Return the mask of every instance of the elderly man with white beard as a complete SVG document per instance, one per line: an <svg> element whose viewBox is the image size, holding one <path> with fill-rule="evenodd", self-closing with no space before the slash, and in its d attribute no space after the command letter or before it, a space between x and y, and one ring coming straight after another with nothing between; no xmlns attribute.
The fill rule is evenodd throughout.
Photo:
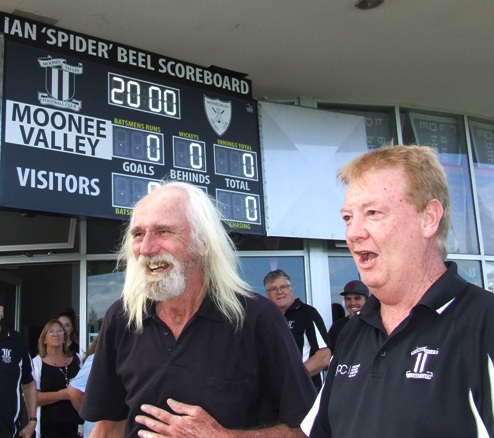
<svg viewBox="0 0 494 438"><path fill-rule="evenodd" d="M111 306L105 317L81 412L84 419L97 422L90 438L150 437L304 437L299 425L315 399L315 391L284 318L272 302L252 292L237 272L238 257L233 244L222 224L220 215L208 196L200 189L188 183L169 180L137 202L122 245L120 263L126 263L126 277L121 299Z"/></svg>

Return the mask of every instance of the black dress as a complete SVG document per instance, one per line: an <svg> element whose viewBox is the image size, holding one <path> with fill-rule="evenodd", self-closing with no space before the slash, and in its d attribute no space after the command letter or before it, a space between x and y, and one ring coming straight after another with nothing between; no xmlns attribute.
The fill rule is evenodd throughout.
<svg viewBox="0 0 494 438"><path fill-rule="evenodd" d="M83 422L69 400L64 400L41 407L40 424L40 430L41 438L78 438L78 425ZM78 357L75 354L72 361L67 367L61 367L49 365L43 362L41 375L40 388L40 392L54 392L67 387L71 379L75 377L80 369L80 365Z"/></svg>

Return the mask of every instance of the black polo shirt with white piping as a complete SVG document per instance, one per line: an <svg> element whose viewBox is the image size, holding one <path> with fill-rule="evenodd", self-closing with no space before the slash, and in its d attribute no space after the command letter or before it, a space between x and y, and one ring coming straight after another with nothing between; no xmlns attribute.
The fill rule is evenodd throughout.
<svg viewBox="0 0 494 438"><path fill-rule="evenodd" d="M322 318L315 308L302 302L299 298L296 298L293 304L285 311L285 316L287 323L299 349L303 362L305 362L319 350L323 348L329 348L329 339L326 327ZM320 372L318 375L312 377L313 382L317 390L321 389L322 383L322 377Z"/></svg>
<svg viewBox="0 0 494 438"><path fill-rule="evenodd" d="M21 384L27 384L33 381L31 359L29 355L27 347L23 339L19 333L6 327L2 327L0 334L0 380L2 388L0 392L0 437L13 437L16 431L15 420L19 418L21 414L22 399Z"/></svg>
<svg viewBox="0 0 494 438"><path fill-rule="evenodd" d="M398 437L403 438L432 437L437 438L494 437L493 395L494 391L494 295L466 281L457 274L455 262L447 262L448 270L431 287L402 323L388 336L382 324L379 301L372 295L359 315L351 319L339 335L338 347L329 368L328 375L321 397L303 423L303 430L312 437L336 437L341 438L361 436L368 438ZM314 420L311 415L317 411Z"/></svg>

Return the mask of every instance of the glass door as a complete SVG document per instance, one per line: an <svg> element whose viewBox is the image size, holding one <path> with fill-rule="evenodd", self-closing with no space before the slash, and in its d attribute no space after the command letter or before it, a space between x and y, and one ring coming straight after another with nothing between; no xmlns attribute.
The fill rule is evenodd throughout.
<svg viewBox="0 0 494 438"><path fill-rule="evenodd" d="M4 316L3 325L16 330L19 331L20 324L19 317L20 314L19 309L20 309L19 304L22 281L21 279L5 271L0 271L0 293L4 298L5 303L4 310Z"/></svg>

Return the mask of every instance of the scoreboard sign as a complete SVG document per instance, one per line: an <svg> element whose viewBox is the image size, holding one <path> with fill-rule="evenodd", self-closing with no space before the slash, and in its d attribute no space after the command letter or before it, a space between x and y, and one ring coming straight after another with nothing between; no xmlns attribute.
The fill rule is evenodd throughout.
<svg viewBox="0 0 494 438"><path fill-rule="evenodd" d="M218 68L206 68L6 14L0 14L3 50L3 59L2 140L0 162L0 206L56 213L118 219L127 219L136 201L166 178L194 183L214 198L234 232L265 235L257 106L252 98L251 83L241 74Z"/></svg>

